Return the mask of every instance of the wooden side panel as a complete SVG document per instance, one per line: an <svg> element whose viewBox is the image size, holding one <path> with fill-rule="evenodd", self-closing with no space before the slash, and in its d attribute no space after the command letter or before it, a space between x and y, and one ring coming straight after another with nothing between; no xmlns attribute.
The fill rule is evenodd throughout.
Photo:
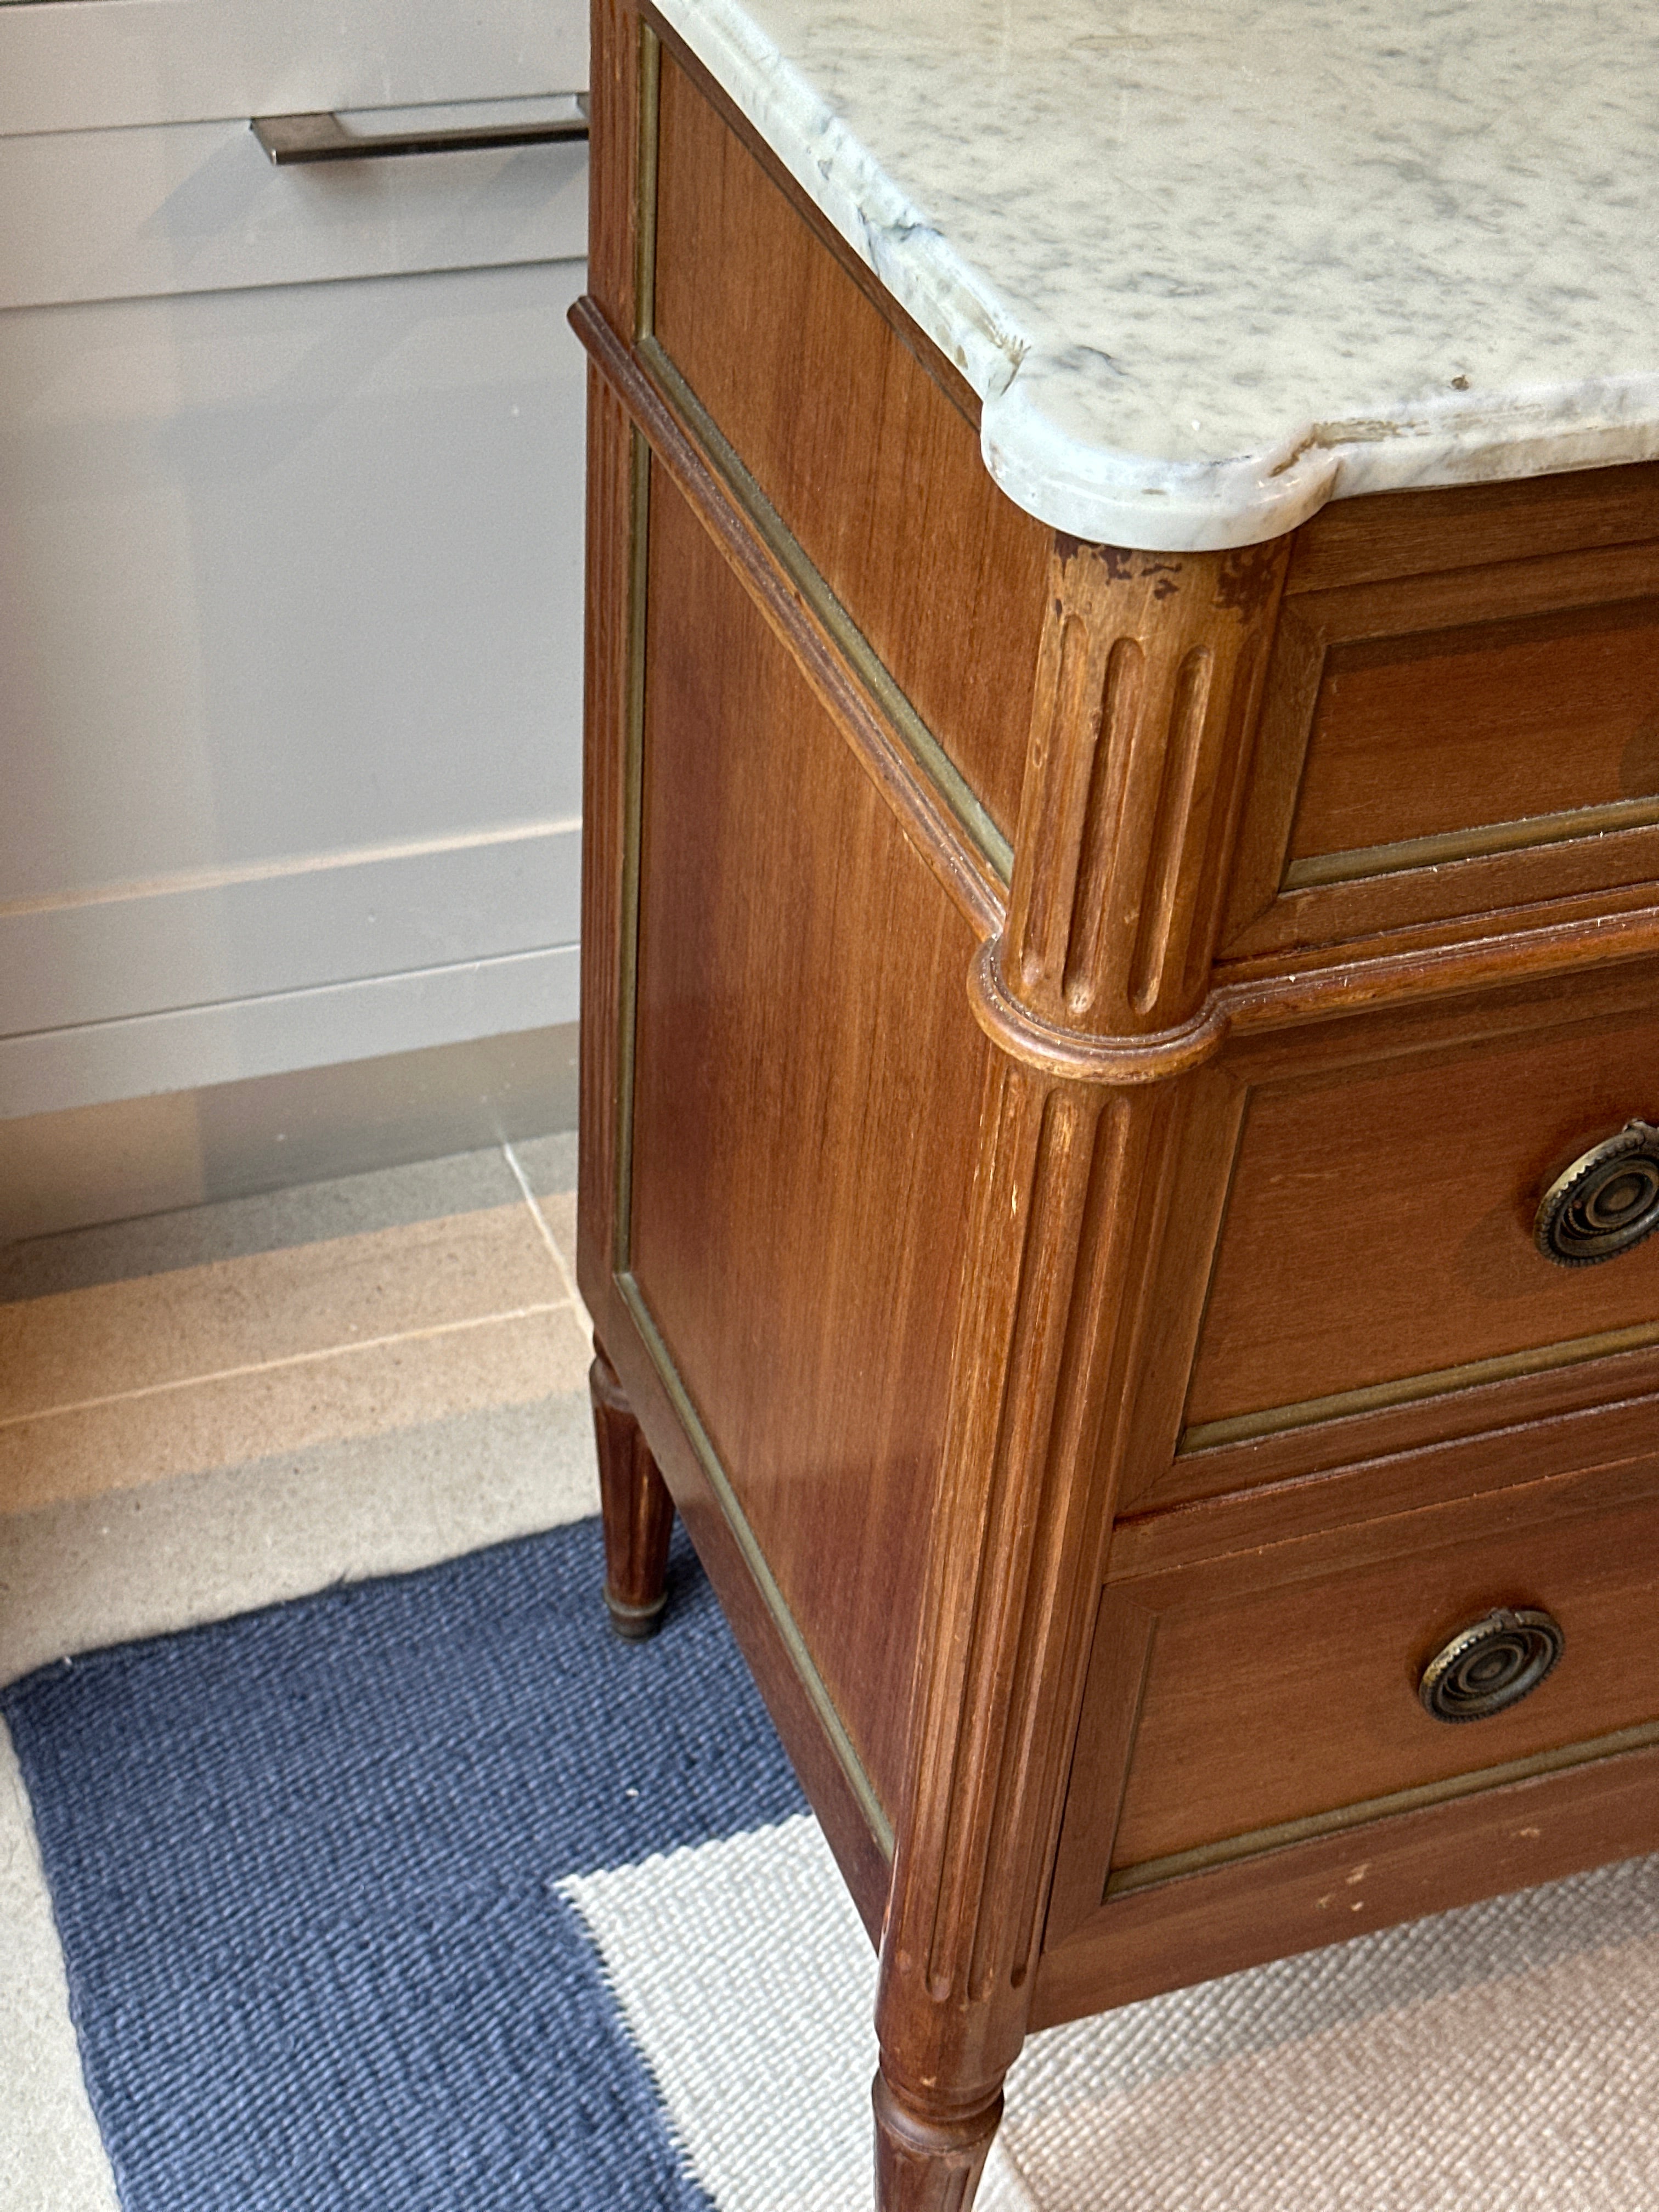
<svg viewBox="0 0 1659 2212"><path fill-rule="evenodd" d="M1469 1016L1465 1042L1361 1066L1261 1085L1249 1101L1188 1395L1189 1427L1659 1321L1659 1239L1602 1265L1569 1270L1547 1261L1532 1243L1532 1221L1540 1192L1576 1155L1636 1117L1659 1113L1659 1015L1628 1010L1598 1021L1483 1038L1480 1015Z"/></svg>
<svg viewBox="0 0 1659 2212"><path fill-rule="evenodd" d="M632 537L632 433L621 406L597 374L590 369L588 380L586 681L584 784L578 1268L582 1292L602 1336L611 1324L613 1212L616 1173L618 1010L621 981L629 573Z"/></svg>
<svg viewBox="0 0 1659 2212"><path fill-rule="evenodd" d="M894 1813L903 1789L905 1727L985 1055L963 988L975 941L967 923L902 836L836 728L661 470L654 471L652 508L631 1243L632 1271L884 1804Z"/></svg>
<svg viewBox="0 0 1659 2212"><path fill-rule="evenodd" d="M640 70L638 11L624 0L592 0L590 100L593 167L591 188L588 268L588 288L618 333L630 337L635 326Z"/></svg>
<svg viewBox="0 0 1659 2212"><path fill-rule="evenodd" d="M1001 830L1012 835L1018 808L1051 533L998 492L981 461L975 428L666 51L661 74L654 334Z"/></svg>

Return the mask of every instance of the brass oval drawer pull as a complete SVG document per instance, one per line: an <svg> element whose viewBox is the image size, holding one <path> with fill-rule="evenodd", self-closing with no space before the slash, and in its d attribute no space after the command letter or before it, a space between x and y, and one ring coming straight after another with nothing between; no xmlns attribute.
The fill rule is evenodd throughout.
<svg viewBox="0 0 1659 2212"><path fill-rule="evenodd" d="M1494 1715L1515 1705L1539 1686L1557 1664L1565 1647L1564 1632L1551 1615L1538 1608L1498 1608L1453 1636L1426 1664L1419 1684L1419 1695L1426 1711L1438 1720L1455 1723L1476 1720Z"/></svg>
<svg viewBox="0 0 1659 2212"><path fill-rule="evenodd" d="M1640 1243L1659 1226L1659 1128L1633 1119L1623 1130L1581 1154L1546 1190L1539 1204L1534 1229L1538 1249L1547 1258L1565 1267L1587 1266L1613 1258Z"/></svg>

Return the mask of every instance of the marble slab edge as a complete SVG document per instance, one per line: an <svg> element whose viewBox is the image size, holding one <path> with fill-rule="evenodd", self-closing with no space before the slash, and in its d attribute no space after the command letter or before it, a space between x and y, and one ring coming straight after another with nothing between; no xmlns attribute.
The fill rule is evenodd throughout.
<svg viewBox="0 0 1659 2212"><path fill-rule="evenodd" d="M1515 392L1418 400L1365 421L1290 422L1259 451L1223 461L1175 462L1122 449L1068 428L1092 379L1068 349L1026 330L803 75L734 0L655 0L659 9L842 238L973 387L981 402L981 454L991 476L1013 501L1053 528L1085 540L1154 551L1219 550L1262 542L1292 530L1329 501L1390 489L1505 480L1659 458L1659 372Z"/></svg>

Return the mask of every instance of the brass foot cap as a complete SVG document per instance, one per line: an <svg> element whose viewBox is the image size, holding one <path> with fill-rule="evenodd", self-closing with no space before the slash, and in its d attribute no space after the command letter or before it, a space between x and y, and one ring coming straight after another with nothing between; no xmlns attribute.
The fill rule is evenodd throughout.
<svg viewBox="0 0 1659 2212"><path fill-rule="evenodd" d="M616 1597L607 1585L604 1594L611 1627L618 1637L627 1641L643 1641L653 1636L660 1626L666 1602L666 1594L646 1606L628 1605Z"/></svg>

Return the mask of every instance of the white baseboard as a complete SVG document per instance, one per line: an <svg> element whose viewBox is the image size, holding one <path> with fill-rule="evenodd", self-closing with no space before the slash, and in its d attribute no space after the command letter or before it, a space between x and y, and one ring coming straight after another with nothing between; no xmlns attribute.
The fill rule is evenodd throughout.
<svg viewBox="0 0 1659 2212"><path fill-rule="evenodd" d="M319 986L0 1037L0 1121L349 1062L568 1023L577 1018L579 952L574 943Z"/></svg>

